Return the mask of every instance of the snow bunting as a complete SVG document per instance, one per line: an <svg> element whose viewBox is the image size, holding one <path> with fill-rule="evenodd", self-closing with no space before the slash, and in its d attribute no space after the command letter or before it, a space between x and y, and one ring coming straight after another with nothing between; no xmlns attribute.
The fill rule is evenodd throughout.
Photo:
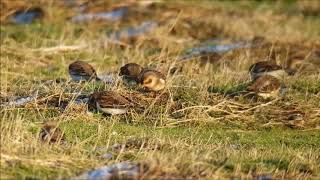
<svg viewBox="0 0 320 180"><path fill-rule="evenodd" d="M137 79L139 74L143 71L143 67L138 64L134 63L128 63L120 68L119 76L122 76L125 83L126 84L136 84L138 83L138 79Z"/></svg>
<svg viewBox="0 0 320 180"><path fill-rule="evenodd" d="M89 64L85 62L81 61L75 61L69 65L69 73L71 77L74 81L88 81L95 80L100 81L100 80L97 76L97 74L94 68Z"/></svg>
<svg viewBox="0 0 320 180"><path fill-rule="evenodd" d="M143 87L151 91L159 91L165 88L166 83L165 76L161 73L157 71L153 70L145 70L141 72L138 77L139 82L141 83Z"/></svg>
<svg viewBox="0 0 320 180"><path fill-rule="evenodd" d="M133 106L128 100L119 94L113 91L102 91L98 92L94 92L94 93L90 95L88 105L89 103L89 108L98 110L102 112L107 114L114 115L125 114L128 110L129 108Z"/></svg>
<svg viewBox="0 0 320 180"><path fill-rule="evenodd" d="M282 67L278 65L274 62L270 61L260 61L262 62L258 62L250 66L249 71L250 74L252 79L255 79L260 76L265 75L269 75L273 76L277 78L281 78L287 74L287 73Z"/></svg>

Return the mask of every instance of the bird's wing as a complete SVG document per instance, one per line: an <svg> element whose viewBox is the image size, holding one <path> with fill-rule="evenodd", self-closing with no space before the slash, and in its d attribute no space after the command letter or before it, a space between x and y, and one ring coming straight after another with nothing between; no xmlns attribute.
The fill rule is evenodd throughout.
<svg viewBox="0 0 320 180"><path fill-rule="evenodd" d="M130 103L129 102L129 101L120 95L119 95L115 93L108 92L100 95L100 96L97 100L97 101L101 107L105 108L110 107L114 107L121 108L128 107Z"/></svg>

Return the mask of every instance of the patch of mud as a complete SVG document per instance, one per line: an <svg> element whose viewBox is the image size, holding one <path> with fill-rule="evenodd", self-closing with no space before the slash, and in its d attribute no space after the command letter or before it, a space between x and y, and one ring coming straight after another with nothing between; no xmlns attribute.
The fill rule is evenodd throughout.
<svg viewBox="0 0 320 180"><path fill-rule="evenodd" d="M109 12L90 13L83 13L78 15L71 18L71 22L77 23L81 23L100 20L112 21L116 21L121 19L127 12L127 8L120 8Z"/></svg>

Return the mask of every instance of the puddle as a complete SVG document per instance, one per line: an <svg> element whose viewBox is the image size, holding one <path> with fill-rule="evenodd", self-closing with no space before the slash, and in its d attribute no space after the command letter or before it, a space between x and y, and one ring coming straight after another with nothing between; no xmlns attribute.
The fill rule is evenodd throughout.
<svg viewBox="0 0 320 180"><path fill-rule="evenodd" d="M26 97L20 97L12 101L6 102L2 104L5 106L22 106L30 102L35 100L37 98L33 96L28 96Z"/></svg>
<svg viewBox="0 0 320 180"><path fill-rule="evenodd" d="M121 162L108 166L104 166L94 170L86 172L79 176L72 179L79 180L84 180L82 179L91 180L102 180L115 179L134 179L138 176L140 169L139 165L128 162Z"/></svg>
<svg viewBox="0 0 320 180"><path fill-rule="evenodd" d="M121 39L125 39L129 38L134 37L145 34L145 33L150 32L150 31L158 26L158 23L154 21L145 21L147 22L143 22L140 26L136 27L131 27L118 32L116 32L110 35L110 39L121 40Z"/></svg>
<svg viewBox="0 0 320 180"><path fill-rule="evenodd" d="M181 56L179 59L180 60L188 60L192 58L200 56L204 54L217 53L224 53L233 50L243 48L247 48L251 47L251 44L249 43L240 42L238 43L229 44L221 45L211 45L199 47L189 49L188 51L187 49L186 55Z"/></svg>
<svg viewBox="0 0 320 180"><path fill-rule="evenodd" d="M38 8L32 8L34 9L24 10L19 10L15 12L11 18L11 20L13 23L20 24L27 24L33 22L33 20L40 18L44 15L44 13L42 9Z"/></svg>
<svg viewBox="0 0 320 180"><path fill-rule="evenodd" d="M71 18L71 22L77 23L90 22L88 21L100 20L115 21L120 19L127 13L128 9L126 8L120 8L109 12L91 13L85 13L75 16Z"/></svg>

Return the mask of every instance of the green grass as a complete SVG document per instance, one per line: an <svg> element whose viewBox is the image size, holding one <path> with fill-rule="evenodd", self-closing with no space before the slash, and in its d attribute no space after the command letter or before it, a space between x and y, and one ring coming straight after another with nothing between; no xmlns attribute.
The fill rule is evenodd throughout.
<svg viewBox="0 0 320 180"><path fill-rule="evenodd" d="M65 21L69 16L62 12L71 10L58 7L54 4L45 8L50 12L44 19L27 25L1 24L1 100L24 96L37 95L38 102L32 102L24 106L16 107L1 106L1 166L0 171L2 179L62 179L76 176L88 170L116 162L127 161L145 163L151 167L149 176L162 177L193 177L197 179L252 178L262 176L270 176L276 179L320 179L320 96L320 74L316 66L315 71L304 72L284 80L289 89L286 96L274 102L248 99L236 93L244 90L250 79L247 70L252 63L266 58L272 49L277 51L280 61L284 62L288 49L307 54L320 46L318 41L320 37L319 20L313 16L294 13L301 6L296 2L287 1L274 6L267 2L257 2L203 1L199 3L184 1L179 3L168 3L145 9L136 8L137 12L144 11L144 15L134 14L135 20L128 19L115 23L94 22L87 24L74 24ZM134 62L167 72L170 66L183 67L183 72L174 76L167 76L168 86L159 100L151 98L139 91L139 87L126 87L120 82L115 84L91 83L78 84L70 82L52 83L48 81L61 78L70 79L67 71L69 63L78 59L87 61L97 69L98 74L109 73L116 73L123 63ZM65 109L62 105L69 103L77 91L88 95L95 90L119 90L122 94L138 93L146 99L140 99L145 108L144 112L134 111L122 116L106 116L100 113L88 113L85 105L72 104ZM243 40L249 40L254 36L264 36L267 45L261 48L242 49L225 53L219 63L208 63L203 66L197 60L181 63L174 60L186 49L201 44L207 44L206 39L221 37L222 43ZM131 46L125 47L101 43L107 32L134 24L136 25L149 18L161 20L160 26L151 33L132 42L123 40ZM50 145L39 141L39 133L43 123L49 121L57 121L67 140L67 145L54 144ZM54 47L62 44L67 45L87 44L86 48L74 51L45 52L42 48ZM120 152L110 148L116 143L128 143L134 141L133 145ZM293 113L302 113L303 121L291 121L287 118ZM114 155L109 159L100 158L105 152ZM177 43L179 39L184 43Z"/></svg>

